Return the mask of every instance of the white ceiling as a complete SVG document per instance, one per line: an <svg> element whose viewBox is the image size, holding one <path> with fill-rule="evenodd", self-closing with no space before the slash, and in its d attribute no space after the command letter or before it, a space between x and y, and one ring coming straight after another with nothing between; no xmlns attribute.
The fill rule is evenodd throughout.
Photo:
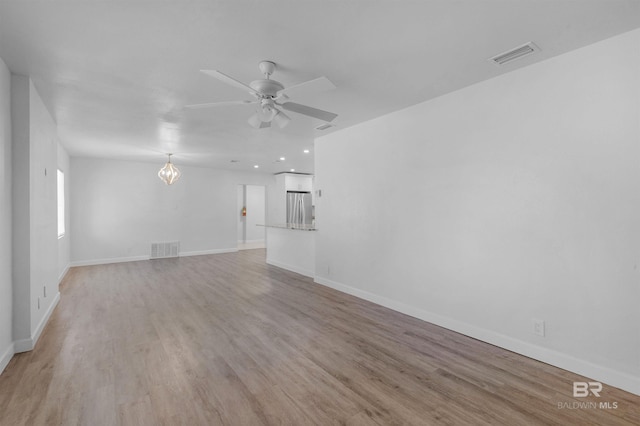
<svg viewBox="0 0 640 426"><path fill-rule="evenodd" d="M164 153L174 152L174 163L254 171L253 164L270 173L285 171L312 172L314 138L409 106L577 48L640 27L640 0L437 0L407 1L388 0L334 1L307 0L219 1L58 1L0 0L0 55L12 72L30 76L58 125L60 139L71 155L164 163ZM323 132L313 129L322 122L290 112L292 121L287 128L251 129L246 120L254 112L252 104L184 111L184 104L251 99L247 94L198 71L202 69L217 69L245 83L262 77L257 64L266 58L279 66L272 78L288 86L326 75L338 89L290 99L296 102L337 113L336 127ZM486 59L532 40L540 47L541 52L499 68Z"/></svg>

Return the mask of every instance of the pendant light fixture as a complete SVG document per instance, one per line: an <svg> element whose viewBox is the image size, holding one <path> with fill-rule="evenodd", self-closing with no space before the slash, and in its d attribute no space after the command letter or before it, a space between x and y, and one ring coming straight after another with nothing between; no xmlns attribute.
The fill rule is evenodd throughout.
<svg viewBox="0 0 640 426"><path fill-rule="evenodd" d="M170 185L177 181L181 177L181 172L171 162L171 158L170 158L172 154L168 154L168 162L158 171L158 176L165 184Z"/></svg>

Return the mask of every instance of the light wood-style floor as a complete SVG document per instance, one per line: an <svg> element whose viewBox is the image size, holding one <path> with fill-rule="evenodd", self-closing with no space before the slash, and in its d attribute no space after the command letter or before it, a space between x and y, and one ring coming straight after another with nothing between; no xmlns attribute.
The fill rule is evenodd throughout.
<svg viewBox="0 0 640 426"><path fill-rule="evenodd" d="M315 284L309 279L265 264L265 250L249 250L235 253L72 268L61 286L61 300L34 351L16 355L0 378L0 424L5 425L330 425L481 425L488 424L511 425L640 425L640 397L605 386L600 398L572 398L572 383L584 378ZM618 409L576 408L573 404L615 402Z"/></svg>

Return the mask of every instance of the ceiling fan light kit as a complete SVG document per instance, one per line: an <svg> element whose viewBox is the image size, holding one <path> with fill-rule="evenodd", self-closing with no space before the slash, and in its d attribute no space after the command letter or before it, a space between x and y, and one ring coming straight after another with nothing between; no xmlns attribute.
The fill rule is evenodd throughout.
<svg viewBox="0 0 640 426"><path fill-rule="evenodd" d="M185 108L203 108L239 104L257 104L256 113L249 117L248 122L251 126L257 129L270 127L274 120L280 129L288 125L291 120L282 110L285 110L329 122L336 118L337 114L293 102L278 103L280 99L289 100L287 91L294 88L296 92L327 90L336 87L325 77L321 77L286 88L283 84L269 78L276 68L276 64L271 61L263 61L259 63L259 68L265 78L252 81L247 85L217 70L200 70L204 73L232 86L246 91L257 99L253 101L242 100L238 101L231 101L190 105L185 106Z"/></svg>
<svg viewBox="0 0 640 426"><path fill-rule="evenodd" d="M259 112L255 112L248 120L248 123L253 127L259 129L259 128L263 128L270 127L270 121L262 121Z"/></svg>
<svg viewBox="0 0 640 426"><path fill-rule="evenodd" d="M275 115L273 119L280 128L284 128L291 120L284 112L280 111L278 111Z"/></svg>

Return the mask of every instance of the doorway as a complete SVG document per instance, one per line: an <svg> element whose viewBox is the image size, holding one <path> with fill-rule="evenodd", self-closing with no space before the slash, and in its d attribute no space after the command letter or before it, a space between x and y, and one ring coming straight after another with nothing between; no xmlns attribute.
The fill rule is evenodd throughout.
<svg viewBox="0 0 640 426"><path fill-rule="evenodd" d="M257 225L265 225L266 210L265 193L265 187L258 185L238 185L237 191L238 197L237 211L238 223L237 231L238 239L238 250L261 248L265 248L265 241L266 227Z"/></svg>

